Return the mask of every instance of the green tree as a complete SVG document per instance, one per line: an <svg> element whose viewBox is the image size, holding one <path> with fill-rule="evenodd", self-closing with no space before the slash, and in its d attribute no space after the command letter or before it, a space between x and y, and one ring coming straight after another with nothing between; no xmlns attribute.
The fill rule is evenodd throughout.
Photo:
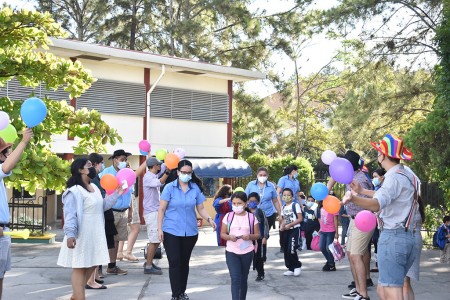
<svg viewBox="0 0 450 300"><path fill-rule="evenodd" d="M51 18L49 13L32 12L24 10L14 11L7 7L0 10L0 64L2 68L0 72L0 86L4 86L6 82L15 77L25 86L35 87L42 83L49 89L64 88L73 98L82 94L94 81L89 72L84 69L81 63L60 58L39 49L47 49L50 42L49 37L64 37L65 33L57 23ZM35 136L23 155L21 160L7 181L7 186L19 189L23 187L33 194L37 188L56 190L59 194L64 188L66 180L70 174L69 163L52 152L50 146L53 134L62 134L67 132L69 136L79 138L78 146L74 149L76 154L84 154L88 151L104 152L106 143L114 144L117 140L122 141L116 131L103 122L98 112L84 109L75 111L64 99L44 99L48 112L46 119L39 125L33 128ZM0 101L0 108L9 114L12 125L20 132L26 127L20 117L20 107L24 99L10 99L4 96Z"/></svg>

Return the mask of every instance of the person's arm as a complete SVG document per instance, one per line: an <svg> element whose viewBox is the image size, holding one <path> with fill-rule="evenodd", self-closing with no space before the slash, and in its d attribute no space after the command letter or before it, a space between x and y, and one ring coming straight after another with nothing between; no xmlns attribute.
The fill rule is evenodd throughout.
<svg viewBox="0 0 450 300"><path fill-rule="evenodd" d="M228 227L226 221L228 218L228 214L226 214L224 218L223 218L220 235L221 239L226 240L230 240L234 242L238 241L237 240L236 236L228 234Z"/></svg>
<svg viewBox="0 0 450 300"><path fill-rule="evenodd" d="M164 216L168 205L168 201L160 199L160 205L158 211L158 236L161 243L164 241L164 237L162 229L162 225Z"/></svg>
<svg viewBox="0 0 450 300"><path fill-rule="evenodd" d="M122 185L119 185L115 192L111 194L106 196L104 199L103 206L103 210L106 211L112 208L116 203L118 199L125 191L122 187Z"/></svg>
<svg viewBox="0 0 450 300"><path fill-rule="evenodd" d="M277 197L274 197L272 200L273 203L276 209L279 216L279 219L281 219L281 203Z"/></svg>
<svg viewBox="0 0 450 300"><path fill-rule="evenodd" d="M336 183L336 181L332 178L330 176L330 178L327 184L328 191L331 191L334 186Z"/></svg>
<svg viewBox="0 0 450 300"><path fill-rule="evenodd" d="M30 140L34 135L32 129L30 128L26 128L23 132L23 136L22 140L15 148L11 153L6 159L2 165L1 165L3 173L7 174L11 172L14 168L20 159L22 154Z"/></svg>
<svg viewBox="0 0 450 300"><path fill-rule="evenodd" d="M283 203L281 201L281 196L280 196L282 192L282 188L280 186L281 178L280 181L279 180L278 185L276 189L277 197L279 203Z"/></svg>
<svg viewBox="0 0 450 300"><path fill-rule="evenodd" d="M358 194L362 195L366 195L367 196L372 197L375 195L375 191L366 189L363 188L359 182L353 181L350 185L352 190Z"/></svg>
<svg viewBox="0 0 450 300"><path fill-rule="evenodd" d="M77 206L77 198L73 192L69 192L64 195L63 203L64 221L64 233L67 237L67 248L71 249L75 248L76 244L76 237L78 233L78 229Z"/></svg>
<svg viewBox="0 0 450 300"><path fill-rule="evenodd" d="M377 199L375 198L365 198L354 195L351 191L347 191L342 201L342 204L347 204L345 203L351 202L361 207L371 211L376 212L380 210L380 205Z"/></svg>
<svg viewBox="0 0 450 300"><path fill-rule="evenodd" d="M335 233L335 239L339 240L338 224L338 215L334 215L334 219Z"/></svg>
<svg viewBox="0 0 450 300"><path fill-rule="evenodd" d="M144 160L144 161L138 168L135 172L137 178L138 177L142 175L145 174L146 168L147 170L146 160ZM150 157L150 153L149 156L146 158Z"/></svg>
<svg viewBox="0 0 450 300"><path fill-rule="evenodd" d="M197 210L200 216L208 221L208 223L212 226L214 231L216 230L216 225L214 221L209 215L202 202L201 204L197 204Z"/></svg>

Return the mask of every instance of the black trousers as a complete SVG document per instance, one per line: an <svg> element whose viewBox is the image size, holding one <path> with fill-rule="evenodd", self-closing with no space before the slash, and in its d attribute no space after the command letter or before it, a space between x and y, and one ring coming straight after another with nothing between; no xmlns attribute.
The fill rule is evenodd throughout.
<svg viewBox="0 0 450 300"><path fill-rule="evenodd" d="M277 217L276 213L275 213L268 217L267 216L268 225L268 229L273 228L271 227L275 228L275 222ZM267 244L262 246L262 254L263 262L266 262L267 254Z"/></svg>
<svg viewBox="0 0 450 300"><path fill-rule="evenodd" d="M185 293L189 274L189 263L192 251L197 241L199 235L191 236L177 236L164 232L164 246L169 264L169 275L172 293L172 297L177 297L184 293Z"/></svg>
<svg viewBox="0 0 450 300"><path fill-rule="evenodd" d="M264 263L262 254L263 250L262 243L262 239L259 239L256 241L258 245L257 252L254 254L253 259L253 267L257 270L258 276L265 276L264 267Z"/></svg>
<svg viewBox="0 0 450 300"><path fill-rule="evenodd" d="M307 248L307 250L311 250L312 235L314 231L315 231L319 232L320 228L320 223L319 225L317 221L317 224L311 225L304 228L306 242Z"/></svg>
<svg viewBox="0 0 450 300"><path fill-rule="evenodd" d="M301 268L302 265L298 257L297 250L300 246L300 228L294 228L286 231L285 235L284 254L285 266L291 271L297 268Z"/></svg>

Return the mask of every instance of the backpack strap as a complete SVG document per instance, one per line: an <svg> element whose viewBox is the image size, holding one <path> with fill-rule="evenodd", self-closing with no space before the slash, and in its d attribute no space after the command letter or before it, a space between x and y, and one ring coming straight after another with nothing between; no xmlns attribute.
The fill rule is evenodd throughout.
<svg viewBox="0 0 450 300"><path fill-rule="evenodd" d="M248 213L249 224L250 230L250 234L254 234L254 229L255 215L253 213L249 212Z"/></svg>
<svg viewBox="0 0 450 300"><path fill-rule="evenodd" d="M409 212L407 217L404 221L403 224L405 228L405 231L408 231L409 228L415 212L417 208L418 202L417 184L417 180L416 176L413 175L413 181L411 181L404 171L400 170L397 170L396 173L405 176L410 182L413 185L414 189L413 201Z"/></svg>
<svg viewBox="0 0 450 300"><path fill-rule="evenodd" d="M232 222L234 218L234 213L233 211L228 213L227 222L227 232L229 235L230 231L230 227Z"/></svg>

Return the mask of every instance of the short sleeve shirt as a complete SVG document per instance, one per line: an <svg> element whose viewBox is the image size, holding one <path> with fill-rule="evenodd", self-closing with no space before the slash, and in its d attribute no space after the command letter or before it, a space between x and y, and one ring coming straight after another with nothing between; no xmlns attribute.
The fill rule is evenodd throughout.
<svg viewBox="0 0 450 300"><path fill-rule="evenodd" d="M335 220L334 217L339 214L338 213L334 214L331 214L327 212L324 208L321 208L320 213L320 230L323 232L335 232L336 229L334 221Z"/></svg>
<svg viewBox="0 0 450 300"><path fill-rule="evenodd" d="M247 212L244 216L239 216L235 214L232 221L230 225L230 230L229 235L239 236L246 235L250 234L250 223L249 225L250 219ZM245 241L242 239L237 239L236 243L228 239L226 246L226 251L231 252L237 254L245 254L250 252L254 250L254 246L252 241ZM222 221L223 226L228 226L227 221L228 223L228 212L224 217ZM255 216L253 226L258 226L258 221Z"/></svg>
<svg viewBox="0 0 450 300"><path fill-rule="evenodd" d="M120 210L125 209L130 207L131 199L131 194L133 190L133 187L130 187L128 191L120 196L117 201L115 205L111 208ZM99 174L100 179L101 178L106 174L111 174L114 176L116 176L118 172L114 167L115 166L111 166L106 168Z"/></svg>
<svg viewBox="0 0 450 300"><path fill-rule="evenodd" d="M300 184L298 180L296 179L290 178L289 175L284 175L286 176L281 177L278 182L277 185L278 188L281 188L281 190L288 188L292 190L294 195L294 199L297 203L298 199L298 193L300 190Z"/></svg>
<svg viewBox="0 0 450 300"><path fill-rule="evenodd" d="M144 194L143 205L144 215L149 213L158 211L159 207L160 195L160 188L162 184L158 178L157 174L147 171L143 178L143 188Z"/></svg>
<svg viewBox="0 0 450 300"><path fill-rule="evenodd" d="M298 215L296 215L297 214L301 213L301 209L299 204L298 203L294 203L292 202L291 204L287 205L284 206L282 210L282 214L286 225L292 223L298 219ZM300 223L294 226L294 228L296 228L300 227ZM295 205L295 215L293 207Z"/></svg>
<svg viewBox="0 0 450 300"><path fill-rule="evenodd" d="M272 216L276 211L272 201L275 198L277 198L277 194L275 186L272 182L267 181L261 189L257 180L249 182L245 190L247 197L250 193L255 192L259 194L261 199L259 206L265 213L267 217Z"/></svg>
<svg viewBox="0 0 450 300"><path fill-rule="evenodd" d="M355 181L361 184L362 188L368 190L372 190L373 186L371 182L368 178L363 172L359 171L354 173L353 181ZM356 216L357 213L365 209L355 204L350 202L351 203L348 203L346 208L347 210L348 215L352 216ZM351 189L349 184L347 184L346 187L346 191L348 191ZM359 197L368 198L368 196L364 195L358 194Z"/></svg>
<svg viewBox="0 0 450 300"><path fill-rule="evenodd" d="M198 234L198 229L196 213L196 206L202 204L206 199L196 183L190 182L189 181L188 188L185 193L179 184L178 179L166 185L161 195L161 200L169 202L168 203L163 220L162 230L176 236L194 236Z"/></svg>
<svg viewBox="0 0 450 300"><path fill-rule="evenodd" d="M10 222L10 213L9 209L7 196L6 192L6 188L3 179L6 177L10 176L13 172L5 173L3 172L2 168L2 164L0 164L0 223L1 223L5 224Z"/></svg>

